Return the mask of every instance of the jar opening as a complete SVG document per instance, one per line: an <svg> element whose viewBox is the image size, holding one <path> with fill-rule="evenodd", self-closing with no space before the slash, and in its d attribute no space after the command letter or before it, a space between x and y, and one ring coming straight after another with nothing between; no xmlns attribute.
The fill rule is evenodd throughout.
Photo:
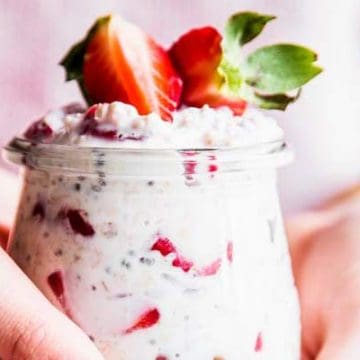
<svg viewBox="0 0 360 360"><path fill-rule="evenodd" d="M188 171L191 165L205 165L206 171L209 171L211 165L221 166L221 171L237 171L255 168L271 167L275 168L289 163L292 159L292 152L282 139L266 143L248 146L226 148L174 149L139 149L111 147L80 147L72 145L45 144L33 143L28 140L20 138L15 138L4 148L3 155L7 161L33 169L74 172L79 173L94 173L100 170L109 174L130 175L140 175L138 173L160 175L179 174L179 164L182 170Z"/></svg>

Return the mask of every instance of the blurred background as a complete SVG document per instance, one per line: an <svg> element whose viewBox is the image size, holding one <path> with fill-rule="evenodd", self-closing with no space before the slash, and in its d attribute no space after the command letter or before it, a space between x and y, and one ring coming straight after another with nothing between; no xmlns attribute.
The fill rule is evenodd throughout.
<svg viewBox="0 0 360 360"><path fill-rule="evenodd" d="M27 123L43 115L45 111L71 101L82 99L75 83L65 83L63 69L57 64L72 44L82 38L96 17L111 12L118 12L128 19L135 22L164 45L167 46L181 34L193 27L212 24L221 29L229 15L239 10L254 10L275 15L279 18L268 26L255 45L277 42L298 42L317 50L320 63L326 71L304 89L301 99L284 113L272 112L286 132L288 140L296 151L296 162L281 171L280 182L282 199L286 213L292 213L312 206L322 199L359 181L360 171L360 0L337 1L333 0L233 0L144 0L81 0L0 0L0 100L0 146L4 145L14 134L23 130Z"/></svg>

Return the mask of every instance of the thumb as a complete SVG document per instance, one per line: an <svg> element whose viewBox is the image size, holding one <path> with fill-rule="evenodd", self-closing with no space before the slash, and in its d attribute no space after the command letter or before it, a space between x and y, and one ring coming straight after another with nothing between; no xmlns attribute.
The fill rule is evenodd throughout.
<svg viewBox="0 0 360 360"><path fill-rule="evenodd" d="M316 360L356 360L360 359L360 344L358 336L356 340L354 339L348 339L342 343L329 343L324 346L320 353L316 358Z"/></svg>
<svg viewBox="0 0 360 360"><path fill-rule="evenodd" d="M102 360L102 356L87 336L73 323L53 306L47 300L7 255L0 248L0 358L6 360L35 360L39 359L50 360Z"/></svg>
<svg viewBox="0 0 360 360"><path fill-rule="evenodd" d="M353 319L353 323L345 329L343 325L347 323L346 318L343 323L344 324L340 324L329 331L325 339L324 344L315 360L356 360L360 359L360 325L357 320L357 315L354 315ZM354 314L356 313L354 310Z"/></svg>

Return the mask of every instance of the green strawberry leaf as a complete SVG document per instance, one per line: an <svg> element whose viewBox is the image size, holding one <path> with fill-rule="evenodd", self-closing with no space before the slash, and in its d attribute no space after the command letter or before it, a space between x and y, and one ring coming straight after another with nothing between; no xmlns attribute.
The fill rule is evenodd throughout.
<svg viewBox="0 0 360 360"><path fill-rule="evenodd" d="M230 17L225 26L224 35L224 40L223 45L224 49L230 49L236 46L242 46L252 40L260 34L267 23L277 17L270 15L261 14L254 12L241 12L235 14Z"/></svg>
<svg viewBox="0 0 360 360"><path fill-rule="evenodd" d="M84 57L86 52L87 46L89 42L100 27L107 24L111 19L111 14L100 18L95 22L88 32L85 38L76 44L72 47L61 61L59 65L63 66L66 72L66 81L76 80L77 81L83 95L89 105L92 103L84 87L83 82L83 73L82 73Z"/></svg>
<svg viewBox="0 0 360 360"><path fill-rule="evenodd" d="M269 94L285 93L292 90L297 89L308 82L322 71L320 67L316 65L317 55L311 50L302 46L290 44L278 44L276 45L266 46L258 49L249 55L243 65L242 70L247 84L259 90L264 91Z"/></svg>
<svg viewBox="0 0 360 360"><path fill-rule="evenodd" d="M66 81L77 80L82 79L82 71L83 59L85 54L87 42L88 41L84 40L73 46L63 59L61 60L60 65L64 67L66 72Z"/></svg>
<svg viewBox="0 0 360 360"><path fill-rule="evenodd" d="M260 34L267 23L276 18L272 16L251 12L241 12L232 16L226 24L222 44L223 55L217 71L223 79L222 88L223 92L232 96L239 97L257 106L267 109L274 109L285 110L288 105L298 99L301 87L323 71L316 63L317 57L316 53L305 47L292 44L278 44L259 48L243 59L242 47ZM289 95L288 92L297 90L296 96Z"/></svg>
<svg viewBox="0 0 360 360"><path fill-rule="evenodd" d="M302 90L298 90L296 94L293 96L288 95L284 93L276 94L273 95L257 93L256 91L254 94L254 101L253 103L260 107L264 109L268 109L285 110L289 104L294 102L299 98L301 91Z"/></svg>
<svg viewBox="0 0 360 360"><path fill-rule="evenodd" d="M269 15L264 15L253 12L239 12L241 13L234 14L228 21L226 25L222 43L222 47L223 53L222 60L219 66L218 71L225 81L225 86L232 92L236 92L240 90L243 80L241 74L240 64L241 62L241 46L247 43L259 35L267 23L276 17Z"/></svg>

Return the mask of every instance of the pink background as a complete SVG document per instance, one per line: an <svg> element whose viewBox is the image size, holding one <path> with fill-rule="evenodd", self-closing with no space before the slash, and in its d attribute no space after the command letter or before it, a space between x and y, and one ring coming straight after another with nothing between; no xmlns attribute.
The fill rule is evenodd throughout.
<svg viewBox="0 0 360 360"><path fill-rule="evenodd" d="M239 10L258 10L278 15L278 20L270 25L257 44L278 41L293 41L305 44L317 50L320 55L320 62L326 69L325 73L306 88L301 99L284 114L274 113L287 133L287 137L296 150L297 158L293 165L281 171L280 181L283 200L287 211L294 211L310 205L339 189L359 180L360 126L360 0L337 1L333 0L243 0L149 0L145 1L127 0L120 1L26 0L0 0L0 103L0 145L4 145L13 134L22 130L28 122L40 116L51 107L56 107L67 102L82 99L74 83L64 83L64 72L58 63L71 44L81 38L97 16L114 11L137 23L166 46L188 28L211 23L221 28L229 14Z"/></svg>

